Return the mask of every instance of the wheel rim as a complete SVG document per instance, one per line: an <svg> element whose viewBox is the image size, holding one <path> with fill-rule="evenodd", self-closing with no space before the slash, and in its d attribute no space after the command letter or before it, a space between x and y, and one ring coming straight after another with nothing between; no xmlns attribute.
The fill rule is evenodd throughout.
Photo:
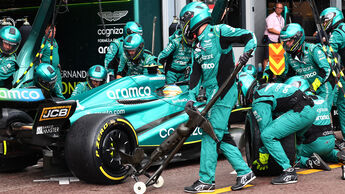
<svg viewBox="0 0 345 194"><path fill-rule="evenodd" d="M128 169L123 166L119 152L120 151L127 154L131 154L134 149L133 142L128 134L122 130L121 129L119 125L116 125L105 135L99 150L101 150L101 162L103 167L107 172L111 174L115 174L115 176L121 176L127 173Z"/></svg>

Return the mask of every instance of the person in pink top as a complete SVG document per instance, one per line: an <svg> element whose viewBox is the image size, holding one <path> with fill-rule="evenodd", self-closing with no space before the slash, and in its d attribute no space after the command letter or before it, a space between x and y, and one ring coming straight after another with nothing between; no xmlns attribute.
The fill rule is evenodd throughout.
<svg viewBox="0 0 345 194"><path fill-rule="evenodd" d="M275 43L279 42L279 37L281 29L284 27L285 21L281 14L282 14L284 8L282 3L278 2L275 4L274 11L274 12L269 15L266 19L266 28L264 34L264 35L268 36L267 43L266 41L267 44L271 43ZM263 63L263 70L264 70L268 62L269 58L269 51L268 47L269 46L265 47L265 57Z"/></svg>

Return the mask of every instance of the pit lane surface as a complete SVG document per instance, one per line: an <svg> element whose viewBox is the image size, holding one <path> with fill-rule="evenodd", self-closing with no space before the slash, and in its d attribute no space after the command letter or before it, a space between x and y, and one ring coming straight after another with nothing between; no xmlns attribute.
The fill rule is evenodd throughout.
<svg viewBox="0 0 345 194"><path fill-rule="evenodd" d="M49 193L81 193L85 194L92 193L134 193L133 188L135 181L130 178L126 179L122 184L114 185L96 185L88 184L82 181L72 182L67 185L59 185L58 181L38 182L34 182L34 180L50 179L43 170L41 161L39 164L28 168L23 172L11 173L0 173L0 193L38 193L42 194ZM341 169L339 164L329 164L333 171L312 170L304 169L298 169L298 183L286 185L274 185L270 184L272 177L257 177L249 186L249 187L237 192L244 193L295 193L325 193L329 194L334 193L345 193L345 180L341 180ZM164 183L163 187L157 189L149 186L146 193L162 194L163 193L184 193L183 188L190 185L198 179L199 164L198 160L170 164L169 168L164 171L162 175L164 179ZM216 191L213 193L229 193L236 192L230 190L230 185L235 184L236 179L236 175L231 173L234 170L224 157L219 159L216 171ZM146 177L142 176L139 181L147 181Z"/></svg>
<svg viewBox="0 0 345 194"><path fill-rule="evenodd" d="M43 169L38 166L27 168L24 172L14 173L6 173L0 175L0 193L81 193L85 194L90 193L133 193L134 180L129 178L124 183L116 185L91 185L81 181L77 182L72 182L67 185L61 185L57 182L45 182L35 183L33 180L50 178L44 176ZM344 193L345 189L345 180L341 180L341 170L340 165L330 165L334 168L330 172L322 171L316 172L309 174L299 174L297 184L283 185L270 185L271 177L257 177L251 184L252 186L236 192L245 193L329 193ZM157 189L149 186L146 193L183 193L183 187L192 184L198 177L198 173L199 165L197 161L173 164L170 168L163 172L164 182L163 187ZM233 171L226 159L222 159L218 162L216 174L216 193L230 193L236 191L230 191L230 185L235 183L236 175L229 173ZM298 172L309 172L305 169L299 169ZM142 182L146 180L145 177L141 177Z"/></svg>

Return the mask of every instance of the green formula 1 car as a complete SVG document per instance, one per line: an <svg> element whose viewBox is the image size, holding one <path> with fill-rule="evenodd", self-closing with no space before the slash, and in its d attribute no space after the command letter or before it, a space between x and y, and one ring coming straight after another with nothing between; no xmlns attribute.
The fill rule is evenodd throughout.
<svg viewBox="0 0 345 194"><path fill-rule="evenodd" d="M64 161L75 176L89 183L109 184L118 183L124 180L129 174L129 169L123 164L119 152L131 155L137 147L144 148L146 157L165 140L169 137L180 124L188 121L188 116L184 110L185 105L188 100L188 93L181 93L175 96L166 97L163 92L165 81L165 76L161 75L131 76L116 80L64 101L54 101L50 99L45 99L41 90L32 88L24 89L0 89L0 171L18 171L36 163L40 157L48 157L55 161L60 160ZM202 129L196 127L182 147L174 156L173 160L188 160L199 156ZM198 101L195 105L201 111L206 104ZM238 143L242 132L234 130L237 136L233 139Z"/></svg>

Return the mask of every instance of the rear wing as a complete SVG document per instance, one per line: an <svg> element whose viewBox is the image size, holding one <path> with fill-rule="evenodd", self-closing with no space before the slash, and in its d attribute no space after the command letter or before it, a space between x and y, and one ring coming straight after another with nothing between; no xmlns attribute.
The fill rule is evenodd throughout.
<svg viewBox="0 0 345 194"><path fill-rule="evenodd" d="M13 108L17 109L26 108L36 108L40 105L39 104L46 100L41 89L37 88L27 88L13 89L9 90L5 88L0 88L0 108Z"/></svg>

